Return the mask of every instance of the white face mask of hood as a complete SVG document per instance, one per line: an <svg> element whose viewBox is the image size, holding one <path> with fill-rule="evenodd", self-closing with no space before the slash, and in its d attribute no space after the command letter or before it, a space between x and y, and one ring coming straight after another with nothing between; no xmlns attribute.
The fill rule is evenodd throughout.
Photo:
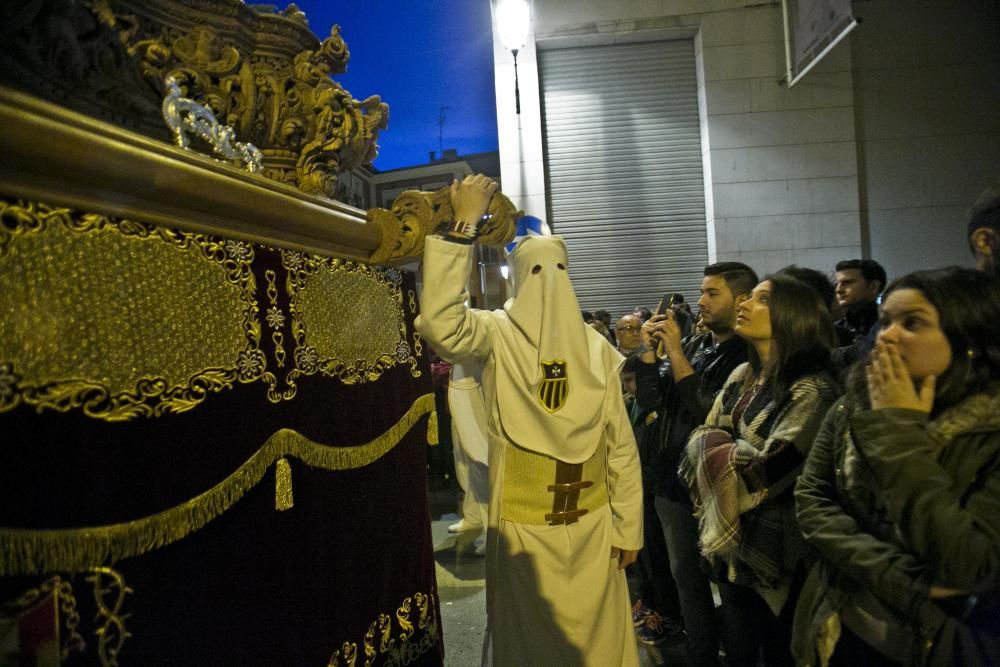
<svg viewBox="0 0 1000 667"><path fill-rule="evenodd" d="M532 236L522 240L510 256L517 292L504 307L515 327L501 333L502 344L496 347L496 389L502 426L507 437L518 446L571 463L578 463L588 459L600 442L604 399L608 376L605 358L607 342L583 322L580 308L568 274L568 258L564 241L559 236L545 237Z"/></svg>

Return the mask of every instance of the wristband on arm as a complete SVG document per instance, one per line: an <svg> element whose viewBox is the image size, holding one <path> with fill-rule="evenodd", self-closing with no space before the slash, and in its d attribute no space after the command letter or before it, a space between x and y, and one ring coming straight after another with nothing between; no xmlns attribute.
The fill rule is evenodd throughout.
<svg viewBox="0 0 1000 667"><path fill-rule="evenodd" d="M479 234L480 226L491 218L491 214L487 213L478 220L472 222L468 222L460 219L449 222L446 227L442 230L441 235L444 239L459 243L467 244L472 243Z"/></svg>

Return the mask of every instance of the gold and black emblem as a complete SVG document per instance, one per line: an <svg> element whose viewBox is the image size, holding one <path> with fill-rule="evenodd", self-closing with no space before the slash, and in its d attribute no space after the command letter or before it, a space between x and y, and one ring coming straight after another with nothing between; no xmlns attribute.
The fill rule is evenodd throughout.
<svg viewBox="0 0 1000 667"><path fill-rule="evenodd" d="M538 399L548 412L553 413L559 410L565 403L569 390L566 365L565 360L553 360L546 362L541 362L541 367L543 371L543 379L538 389Z"/></svg>

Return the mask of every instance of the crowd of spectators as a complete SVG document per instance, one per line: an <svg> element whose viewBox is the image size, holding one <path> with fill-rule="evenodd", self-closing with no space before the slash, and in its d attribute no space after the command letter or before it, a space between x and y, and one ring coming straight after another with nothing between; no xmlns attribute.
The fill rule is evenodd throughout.
<svg viewBox="0 0 1000 667"><path fill-rule="evenodd" d="M974 206L967 226L976 267L916 271L889 281L883 268L873 259L845 259L824 272L792 265L760 279L750 266L730 261L706 266L695 311L678 295L652 310L641 306L614 321L606 311L583 315L624 354L623 391L639 449L645 496L645 546L633 568L637 595L632 616L639 640L651 645L684 638L691 665L872 665L1000 665L1000 339L995 332L1000 322L1000 191L993 187ZM717 614L712 587L722 601Z"/></svg>

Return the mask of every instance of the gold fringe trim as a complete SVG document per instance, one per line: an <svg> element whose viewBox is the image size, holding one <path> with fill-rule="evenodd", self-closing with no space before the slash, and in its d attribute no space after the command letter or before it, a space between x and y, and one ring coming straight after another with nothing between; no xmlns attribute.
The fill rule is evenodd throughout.
<svg viewBox="0 0 1000 667"><path fill-rule="evenodd" d="M437 410L431 411L428 419L427 432L427 441L429 445L434 446L439 444L438 419Z"/></svg>
<svg viewBox="0 0 1000 667"><path fill-rule="evenodd" d="M371 442L358 446L327 446L312 441L292 429L281 429L268 438L264 445L230 476L207 491L173 508L131 522L73 529L43 530L0 528L0 576L34 575L52 572L80 572L97 565L114 563L122 559L137 556L173 543L200 529L229 509L262 480L270 466L285 456L294 456L307 465L332 471L354 469L370 465L392 450L422 417L434 410L434 394L425 394L417 399L395 425ZM289 496L291 491L289 474Z"/></svg>

